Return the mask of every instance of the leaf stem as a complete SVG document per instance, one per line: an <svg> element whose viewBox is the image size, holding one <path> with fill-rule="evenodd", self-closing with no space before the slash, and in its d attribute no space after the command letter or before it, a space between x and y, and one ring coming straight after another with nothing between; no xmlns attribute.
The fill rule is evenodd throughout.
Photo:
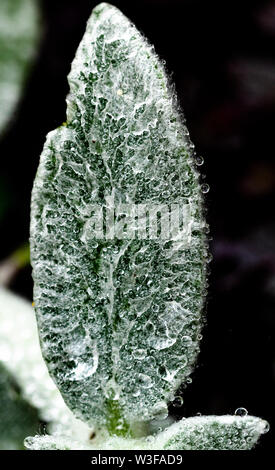
<svg viewBox="0 0 275 470"><path fill-rule="evenodd" d="M109 399L107 402L107 408L108 412L107 421L107 429L110 435L114 435L124 437L133 437L132 430L131 432L130 426L123 417L118 403L116 400Z"/></svg>

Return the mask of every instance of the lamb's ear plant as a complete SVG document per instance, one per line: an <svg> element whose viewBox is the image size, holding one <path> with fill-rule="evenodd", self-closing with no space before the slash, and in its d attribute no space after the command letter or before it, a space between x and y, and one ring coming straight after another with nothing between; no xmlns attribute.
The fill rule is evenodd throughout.
<svg viewBox="0 0 275 470"><path fill-rule="evenodd" d="M3 134L11 120L17 104L20 98L22 89L24 86L29 69L35 55L36 48L39 37L39 0L1 0L0 3L0 136Z"/></svg>
<svg viewBox="0 0 275 470"><path fill-rule="evenodd" d="M31 303L0 286L0 416L0 450L24 449L24 439L31 434L36 434L44 430L50 433L61 432L72 440L75 434L82 436L82 440L88 439L91 432L88 426L76 419L65 404L58 390L49 375L46 365L42 358L38 336L34 310Z"/></svg>
<svg viewBox="0 0 275 470"><path fill-rule="evenodd" d="M193 147L163 65L152 47L120 11L108 4L101 4L94 9L73 63L69 79L70 91L67 101L67 122L47 136L32 194L31 233L31 253L34 282L34 299L42 351L49 370L65 401L74 414L94 429L93 438L89 443L71 439L61 434L26 439L26 446L35 449L116 448L179 449L250 449L266 429L266 422L251 416L216 416L188 418L174 424L157 435L148 436L151 420L167 417L167 404L173 400L180 385L188 382L199 352L206 287L208 252L202 193L207 191L207 186L201 186L196 168Z"/></svg>

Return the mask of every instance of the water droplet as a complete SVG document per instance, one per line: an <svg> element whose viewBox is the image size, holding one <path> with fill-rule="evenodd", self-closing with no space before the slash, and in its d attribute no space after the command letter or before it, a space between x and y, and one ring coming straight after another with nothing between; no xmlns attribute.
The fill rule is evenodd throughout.
<svg viewBox="0 0 275 470"><path fill-rule="evenodd" d="M168 414L168 410L167 405L165 402L160 402L153 411L154 415L154 418L159 421L161 421L167 418Z"/></svg>
<svg viewBox="0 0 275 470"><path fill-rule="evenodd" d="M138 383L141 387L148 388L152 387L152 382L150 377L144 374L140 373L139 375L138 373Z"/></svg>
<svg viewBox="0 0 275 470"><path fill-rule="evenodd" d="M146 355L146 350L142 349L137 349L135 350L134 350L132 354L135 359L140 360L144 359Z"/></svg>
<svg viewBox="0 0 275 470"><path fill-rule="evenodd" d="M159 338L155 337L150 343L151 346L158 350L162 350L170 347L176 342L176 338L171 338L164 336L166 337L161 337Z"/></svg>
<svg viewBox="0 0 275 470"><path fill-rule="evenodd" d="M149 321L145 324L144 329L146 332L147 333L151 334L152 333L155 331L155 326Z"/></svg>
<svg viewBox="0 0 275 470"><path fill-rule="evenodd" d="M263 433L267 433L270 429L270 426L268 422L266 422L263 430Z"/></svg>
<svg viewBox="0 0 275 470"><path fill-rule="evenodd" d="M207 193L208 193L210 188L208 184L204 183L203 185L202 183L201 189L202 193L206 194Z"/></svg>
<svg viewBox="0 0 275 470"><path fill-rule="evenodd" d="M199 166L203 165L204 161L204 160L202 156L196 156L195 161L196 165Z"/></svg>
<svg viewBox="0 0 275 470"><path fill-rule="evenodd" d="M119 419L117 423L116 428L118 430L122 430L124 426L124 422L123 419Z"/></svg>
<svg viewBox="0 0 275 470"><path fill-rule="evenodd" d="M177 408L181 407L183 404L183 398L180 396L176 396L173 402L172 403L173 406Z"/></svg>
<svg viewBox="0 0 275 470"><path fill-rule="evenodd" d="M163 365L161 365L158 370L160 375L163 376L167 375L166 374L166 367Z"/></svg>
<svg viewBox="0 0 275 470"><path fill-rule="evenodd" d="M236 409L234 414L237 416L241 416L242 417L247 415L248 413L248 412L245 408L241 407Z"/></svg>

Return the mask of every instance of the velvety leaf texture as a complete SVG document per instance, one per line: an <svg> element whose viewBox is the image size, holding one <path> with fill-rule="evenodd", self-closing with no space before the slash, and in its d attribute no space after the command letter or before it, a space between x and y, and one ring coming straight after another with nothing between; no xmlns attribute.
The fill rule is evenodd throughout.
<svg viewBox="0 0 275 470"><path fill-rule="evenodd" d="M127 434L128 423L148 420L155 416L166 416L168 401L173 399L176 388L188 379L198 354L205 289L207 250L200 184L193 160L193 148L166 76L164 67L152 48L131 23L116 8L106 4L100 4L93 12L73 63L69 77L70 91L67 101L67 122L47 136L32 194L31 252L34 282L34 297L43 354L51 374L70 408L82 419L121 434ZM138 237L136 219L128 219L128 232L117 227L126 212L125 205L136 207L173 204L183 208L183 228L180 237ZM108 215L105 237L99 238L93 230L95 206L100 207L105 215L111 213L110 208L119 208L113 221Z"/></svg>
<svg viewBox="0 0 275 470"><path fill-rule="evenodd" d="M152 439L142 438L136 439L117 436L102 436L98 439L93 440L83 439L79 436L74 435L74 438L60 434L55 435L46 435L44 436L38 435L26 438L24 443L27 449L32 450L133 450L152 449Z"/></svg>
<svg viewBox="0 0 275 470"><path fill-rule="evenodd" d="M249 450L253 448L262 434L266 433L269 429L268 423L262 419L251 416L203 416L184 419L172 425L159 434L137 439L130 439L115 436L87 441L83 439L79 436L74 439L63 435L47 436L37 436L29 438L24 442L27 448L34 450L70 450L83 449L90 450L94 449L109 450L121 449L136 450L204 450Z"/></svg>
<svg viewBox="0 0 275 470"><path fill-rule="evenodd" d="M61 430L68 430L71 426L80 434L79 427L86 428L84 424L75 419L73 415L64 402L57 388L50 377L46 366L41 354L34 310L31 303L20 297L13 294L4 288L0 288L0 367L7 371L10 376L15 378L17 383L20 388L20 399L29 404L29 407L37 410L40 419L45 422L52 423L47 429L52 431ZM0 421L5 422L2 414L6 412L6 408L5 401L0 400ZM39 431L28 429L22 439L27 435ZM15 427L20 427L20 422L17 423L16 417L12 416ZM88 434L89 430L84 431L84 428L82 434ZM70 430L71 435L75 430ZM23 446L23 439L21 443Z"/></svg>
<svg viewBox="0 0 275 470"><path fill-rule="evenodd" d="M16 106L31 63L34 56L37 43L39 36L39 17L38 6L39 0L1 0L0 5L0 136L11 119Z"/></svg>
<svg viewBox="0 0 275 470"><path fill-rule="evenodd" d="M224 416L201 416L185 419L172 425L159 435L156 439L155 443L151 443L157 448L179 450L249 450L255 446L260 436L269 430L269 426L267 422L259 418L251 416L234 416L226 415Z"/></svg>

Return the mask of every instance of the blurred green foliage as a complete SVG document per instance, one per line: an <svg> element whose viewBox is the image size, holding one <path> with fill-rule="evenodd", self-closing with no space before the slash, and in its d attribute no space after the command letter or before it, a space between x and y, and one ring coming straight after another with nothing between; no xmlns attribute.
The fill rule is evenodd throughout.
<svg viewBox="0 0 275 470"><path fill-rule="evenodd" d="M24 449L23 442L25 437L30 434L36 433L39 428L39 420L37 411L22 398L20 389L14 378L13 378L0 361L0 445L0 450L17 450Z"/></svg>
<svg viewBox="0 0 275 470"><path fill-rule="evenodd" d="M20 98L21 92L25 82L30 65L35 55L37 49L36 45L39 37L39 19L38 6L39 0L1 0L0 5L0 137L11 119Z"/></svg>
<svg viewBox="0 0 275 470"><path fill-rule="evenodd" d="M12 254L12 259L16 264L19 269L22 269L27 266L30 262L30 248L29 243L26 243L22 245Z"/></svg>

